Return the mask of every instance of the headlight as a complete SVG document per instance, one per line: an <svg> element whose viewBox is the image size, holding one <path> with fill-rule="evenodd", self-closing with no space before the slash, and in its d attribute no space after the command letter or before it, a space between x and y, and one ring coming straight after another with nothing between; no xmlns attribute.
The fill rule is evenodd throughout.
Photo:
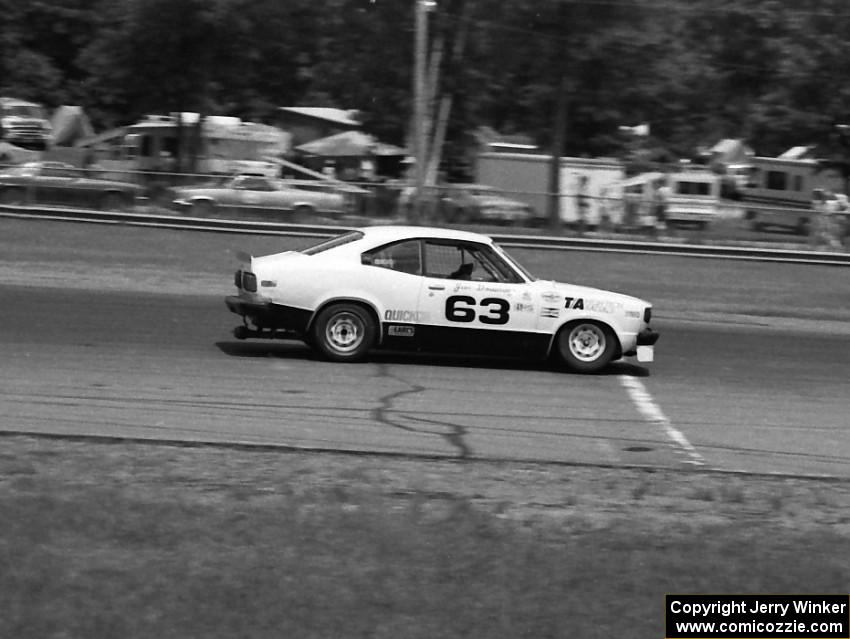
<svg viewBox="0 0 850 639"><path fill-rule="evenodd" d="M257 280L255 274L246 271L242 273L242 288L249 292L257 292Z"/></svg>

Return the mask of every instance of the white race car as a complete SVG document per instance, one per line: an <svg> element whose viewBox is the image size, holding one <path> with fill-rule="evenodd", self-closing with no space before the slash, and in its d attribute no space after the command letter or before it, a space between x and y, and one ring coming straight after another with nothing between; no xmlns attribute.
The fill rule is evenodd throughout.
<svg viewBox="0 0 850 639"><path fill-rule="evenodd" d="M651 362L658 333L650 329L651 305L640 299L602 290L534 278L489 237L473 233L426 227L378 226L351 231L301 251L292 251L260 257L241 256L243 263L234 276L239 295L226 297L227 308L243 317L243 324L234 330L235 338L299 338L333 361L360 361L372 348L459 354L481 354L506 357L543 358L554 355L575 372L594 372L620 357L637 355L638 361Z"/></svg>

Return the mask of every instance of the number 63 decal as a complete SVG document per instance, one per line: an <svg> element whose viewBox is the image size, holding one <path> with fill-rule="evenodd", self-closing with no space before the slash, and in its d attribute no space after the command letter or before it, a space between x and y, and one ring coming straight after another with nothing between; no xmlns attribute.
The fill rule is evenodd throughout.
<svg viewBox="0 0 850 639"><path fill-rule="evenodd" d="M476 318L484 324L499 325L507 324L510 318L509 314L510 304L507 300L494 297L483 298L479 303L472 296L458 295L447 297L445 307L445 316L449 321L466 323L473 322ZM476 314L476 306L487 309L480 314Z"/></svg>

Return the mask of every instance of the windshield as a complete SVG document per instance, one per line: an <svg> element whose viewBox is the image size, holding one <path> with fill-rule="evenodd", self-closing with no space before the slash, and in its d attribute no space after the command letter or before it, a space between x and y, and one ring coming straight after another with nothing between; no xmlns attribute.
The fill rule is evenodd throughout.
<svg viewBox="0 0 850 639"><path fill-rule="evenodd" d="M538 279L533 275L524 267L506 252L502 247L495 243L493 243L493 247L500 256L508 262L528 280L533 281Z"/></svg>
<svg viewBox="0 0 850 639"><path fill-rule="evenodd" d="M11 105L3 108L3 116L15 116L29 118L43 119L44 117L42 110L40 107L32 105Z"/></svg>
<svg viewBox="0 0 850 639"><path fill-rule="evenodd" d="M339 236L338 236L302 250L300 252L306 255L313 255L361 239L365 236L361 231L352 231Z"/></svg>

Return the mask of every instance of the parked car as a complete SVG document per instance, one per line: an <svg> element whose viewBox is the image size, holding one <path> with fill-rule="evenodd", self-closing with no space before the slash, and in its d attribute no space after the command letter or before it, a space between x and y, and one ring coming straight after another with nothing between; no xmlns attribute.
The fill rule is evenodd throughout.
<svg viewBox="0 0 850 639"><path fill-rule="evenodd" d="M551 355L578 372L594 372L623 356L637 355L638 361L651 362L658 334L650 328L652 304L634 297L572 284L535 279L487 235L429 227L375 226L354 230L306 249L258 257L243 255L234 279L238 294L226 297L226 306L244 321L234 331L235 338L301 339L332 361L362 360L372 348L543 359Z"/></svg>
<svg viewBox="0 0 850 639"><path fill-rule="evenodd" d="M440 209L445 220L451 222L473 222L531 226L543 221L536 213L532 206L524 202L506 197L500 194L498 190L488 185L458 183L444 185L440 190Z"/></svg>
<svg viewBox="0 0 850 639"><path fill-rule="evenodd" d="M140 186L132 183L98 178L90 171L62 162L43 161L45 162L30 162L6 168L0 172L0 203L8 205L47 203L75 206L96 207L108 210L122 210L131 208L143 193L144 189Z"/></svg>
<svg viewBox="0 0 850 639"><path fill-rule="evenodd" d="M238 175L219 185L175 189L174 206L200 216L207 216L222 208L245 208L282 211L292 211L298 218L316 213L326 213L337 214L351 211L354 207L356 194L364 191L356 187L340 184L328 184L320 181L291 183L278 179L252 175Z"/></svg>

